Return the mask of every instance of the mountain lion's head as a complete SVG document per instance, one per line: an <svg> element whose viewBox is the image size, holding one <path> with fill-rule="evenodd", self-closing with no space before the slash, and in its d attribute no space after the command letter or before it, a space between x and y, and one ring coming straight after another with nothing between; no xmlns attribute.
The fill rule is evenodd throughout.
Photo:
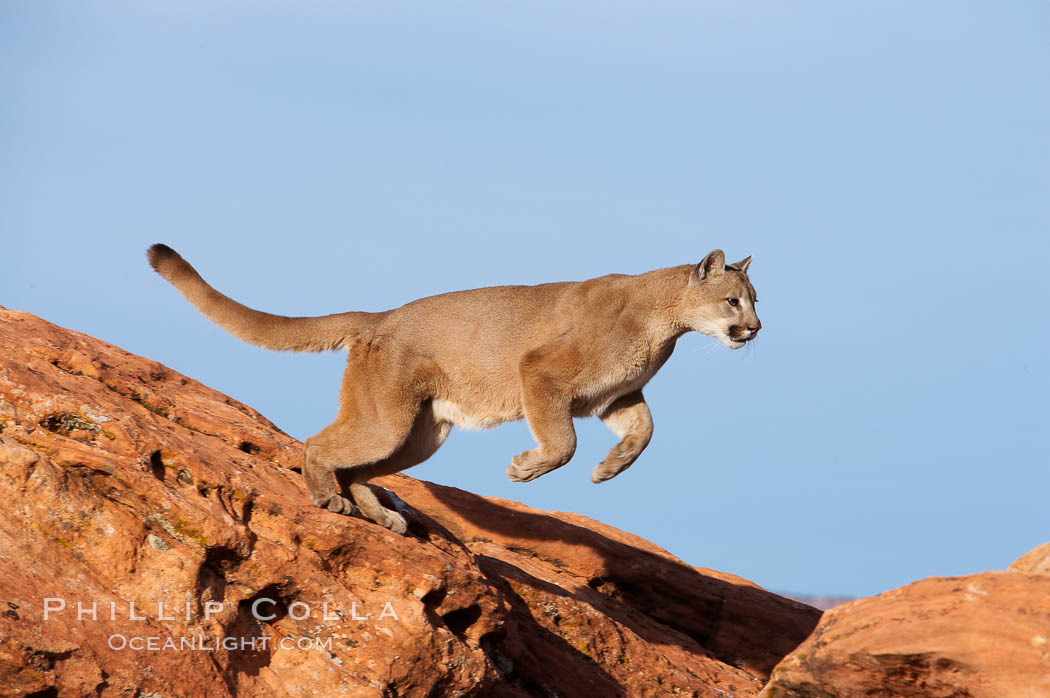
<svg viewBox="0 0 1050 698"><path fill-rule="evenodd" d="M752 257L726 265L724 253L720 250L713 250L691 272L685 301L684 322L690 329L719 339L731 349L738 349L755 338L762 325L755 311L756 293L747 276L747 270Z"/></svg>

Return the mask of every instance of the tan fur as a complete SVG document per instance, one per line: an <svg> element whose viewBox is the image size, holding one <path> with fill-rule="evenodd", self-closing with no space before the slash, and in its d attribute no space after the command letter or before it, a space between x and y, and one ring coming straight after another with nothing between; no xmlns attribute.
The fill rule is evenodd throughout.
<svg viewBox="0 0 1050 698"><path fill-rule="evenodd" d="M333 471L366 517L401 534L407 529L403 516L382 506L366 483L373 477L396 472L420 463L438 450L453 425L468 429L489 428L524 417L539 446L514 456L506 474L512 481L529 481L570 461L577 444L572 418L596 415L621 438L591 475L594 482L608 480L632 465L650 441L653 421L640 390L672 354L677 338L691 330L717 337L731 348L740 348L762 328L755 311L755 292L746 275L750 258L728 266L720 249L712 252L698 264L661 269L637 276L611 275L585 281L475 289L424 298L382 313L352 312L313 318L287 318L252 310L215 291L175 251L156 244L148 250L149 263L206 316L241 339L267 348L306 351L345 348L349 353L335 422L306 441L303 471L313 504L338 512L354 513L354 504L335 490Z"/></svg>

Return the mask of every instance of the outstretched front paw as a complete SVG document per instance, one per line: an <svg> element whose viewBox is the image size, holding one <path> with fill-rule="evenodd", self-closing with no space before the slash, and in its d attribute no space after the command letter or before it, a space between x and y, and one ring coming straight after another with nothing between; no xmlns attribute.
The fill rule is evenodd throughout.
<svg viewBox="0 0 1050 698"><path fill-rule="evenodd" d="M607 463L609 462L602 462L593 470L591 478L592 482L597 484L608 480L614 477L627 468L630 464L625 464L621 462Z"/></svg>
<svg viewBox="0 0 1050 698"><path fill-rule="evenodd" d="M592 482L599 483L609 480L625 470L635 462L647 442L642 442L628 437L613 447L606 458L594 468L591 476Z"/></svg>
<svg viewBox="0 0 1050 698"><path fill-rule="evenodd" d="M528 482L549 471L551 468L547 467L543 460L538 457L535 450L529 450L521 453L514 457L510 465L507 470L507 476L510 481L517 482Z"/></svg>

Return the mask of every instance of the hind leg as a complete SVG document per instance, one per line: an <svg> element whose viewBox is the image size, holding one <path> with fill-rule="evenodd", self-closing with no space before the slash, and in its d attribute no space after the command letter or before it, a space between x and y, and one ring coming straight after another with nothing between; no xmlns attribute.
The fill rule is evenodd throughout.
<svg viewBox="0 0 1050 698"><path fill-rule="evenodd" d="M311 500L315 505L339 513L350 514L356 511L353 503L337 492L332 473L338 468L360 466L381 462L396 452L408 438L420 409L420 400L413 397L409 386L380 383L374 376L390 376L389 368L378 364L380 360L366 356L349 358L342 386L340 412L334 423L306 441L303 466L303 473ZM369 506L364 513L379 524L392 528L398 528L398 521Z"/></svg>
<svg viewBox="0 0 1050 698"><path fill-rule="evenodd" d="M312 437L305 448L303 473L311 501L315 506L327 509L336 513L351 515L358 513L358 509L351 500L342 496L337 492L332 479L332 469L323 462L319 454L311 453L309 442L316 437Z"/></svg>
<svg viewBox="0 0 1050 698"><path fill-rule="evenodd" d="M649 443L653 432L653 424L650 411L640 391L621 396L600 415L603 422L622 439L612 448L607 456L592 472L592 481L598 483L610 479L629 467L640 455Z"/></svg>
<svg viewBox="0 0 1050 698"><path fill-rule="evenodd" d="M403 516L382 506L367 483L372 478L395 473L421 463L432 455L446 439L451 427L451 423L435 420L428 401L416 418L410 433L402 445L389 457L374 463L341 468L336 471L336 478L342 486L348 490L366 517L398 533L405 533L407 526Z"/></svg>
<svg viewBox="0 0 1050 698"><path fill-rule="evenodd" d="M315 436L307 440L304 459L303 472L311 500L315 505L337 513L354 514L358 510L351 501L338 493L332 475L341 468L367 467L371 463L381 462L397 451L411 427L411 416L404 429L383 429L392 426L389 422L376 429L372 423L362 420L340 419ZM387 517L373 507L362 504L361 509L368 518L388 528L398 528L396 517ZM350 488L356 499L357 492Z"/></svg>

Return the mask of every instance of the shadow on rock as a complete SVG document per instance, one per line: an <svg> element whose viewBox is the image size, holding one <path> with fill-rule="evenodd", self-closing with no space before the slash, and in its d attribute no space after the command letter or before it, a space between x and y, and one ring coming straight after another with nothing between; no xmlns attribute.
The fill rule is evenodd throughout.
<svg viewBox="0 0 1050 698"><path fill-rule="evenodd" d="M509 556L478 555L479 565L490 575L509 581L517 580L544 587L551 593L569 596L604 612L650 643L675 643L689 652L713 657L722 662L767 677L774 666L810 634L822 614L818 610L777 595L729 575L704 574L654 547L650 551L626 541L634 537L574 515L540 513L512 502L504 503L456 489L421 481L427 493L448 509L444 512L423 505L427 512L478 554L482 544L491 544L553 568L561 577L558 584L541 581L519 568ZM576 524L565 518L575 518L594 527Z"/></svg>

